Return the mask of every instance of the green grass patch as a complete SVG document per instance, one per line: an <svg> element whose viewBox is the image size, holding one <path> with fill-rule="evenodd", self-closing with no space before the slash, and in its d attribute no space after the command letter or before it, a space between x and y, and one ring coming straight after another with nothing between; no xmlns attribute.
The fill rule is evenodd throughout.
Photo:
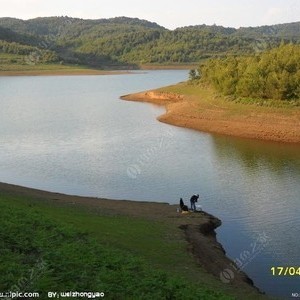
<svg viewBox="0 0 300 300"><path fill-rule="evenodd" d="M0 255L1 259L0 270L1 274L0 283L0 290L38 291L43 293L41 299L47 299L45 292L52 290L61 291L104 291L106 299L233 299L221 292L215 291L212 282L210 288L190 282L186 276L180 276L177 269L173 275L167 265L183 264L179 256L183 256L183 245L172 241L166 244L167 226L140 219L130 219L124 216L106 216L99 214L94 214L83 209L79 209L66 207L22 197L0 194L0 208L1 212L0 231Z"/></svg>
<svg viewBox="0 0 300 300"><path fill-rule="evenodd" d="M9 72L18 71L20 72L25 71L59 71L57 72L63 71L84 71L86 70L89 71L93 69L80 65L73 65L54 63L35 63L34 61L30 61L29 57L25 55L12 54L8 53L0 53L0 71L11 71Z"/></svg>
<svg viewBox="0 0 300 300"><path fill-rule="evenodd" d="M80 71L91 70L86 67L78 66L74 66L55 64L38 64L32 65L24 63L18 63L14 64L1 64L0 67L0 71L15 71L19 72L26 71L52 71L56 72L65 71L75 72Z"/></svg>
<svg viewBox="0 0 300 300"><path fill-rule="evenodd" d="M192 82L188 81L188 82L181 83L174 85L158 89L159 91L170 92L190 96L196 99L203 101L210 102L211 104L224 105L231 106L229 107L234 108L235 104L240 108L244 106L246 110L248 105L251 110L251 107L268 108L292 109L300 107L300 103L299 99L291 100L262 99L255 98L243 97L225 96L218 92L212 87L206 84L200 84L196 82Z"/></svg>
<svg viewBox="0 0 300 300"><path fill-rule="evenodd" d="M235 103L240 103L246 105L251 105L263 107L285 108L289 108L300 107L300 101L299 99L291 100L285 100L267 99L263 99L243 97L227 97L227 99Z"/></svg>

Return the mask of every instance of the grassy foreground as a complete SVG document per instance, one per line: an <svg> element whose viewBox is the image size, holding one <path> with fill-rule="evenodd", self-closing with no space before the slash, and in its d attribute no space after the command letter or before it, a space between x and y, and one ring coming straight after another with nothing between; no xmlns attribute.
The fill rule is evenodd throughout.
<svg viewBox="0 0 300 300"><path fill-rule="evenodd" d="M86 210L48 204L31 198L0 193L1 224L0 228L1 258L0 270L1 274L0 285L0 291L16 290L21 291L41 291L41 299L47 299L46 292L51 291L93 291L104 292L107 299L234 299L223 292L219 292L213 288L220 288L208 278L207 282L210 287L203 285L196 285L196 280L190 283L187 276L180 276L177 267L172 265L182 263L181 256L187 259L186 268L190 264L181 244L172 242L166 243L165 236L168 231L167 226L140 219L130 219L124 216L101 216ZM178 260L174 261L172 256L177 256Z"/></svg>
<svg viewBox="0 0 300 300"><path fill-rule="evenodd" d="M1 212L0 231L0 258L0 291L37 291L41 293L40 299L47 299L47 291L79 291L104 292L107 299L244 299L266 299L248 284L230 285L221 283L219 279L208 273L197 263L187 250L187 243L182 232L178 227L178 222L200 222L199 216L190 216L167 217L160 211L177 209L164 204L128 202L61 195L0 184L0 208ZM130 211L130 215L123 212Z"/></svg>

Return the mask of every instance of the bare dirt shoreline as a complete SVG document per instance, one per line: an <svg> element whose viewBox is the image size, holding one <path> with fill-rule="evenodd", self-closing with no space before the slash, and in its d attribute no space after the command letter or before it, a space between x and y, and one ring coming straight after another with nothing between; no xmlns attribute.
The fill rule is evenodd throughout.
<svg viewBox="0 0 300 300"><path fill-rule="evenodd" d="M166 113L158 117L159 121L178 126L197 130L207 132L227 135L245 138L266 140L279 142L300 144L300 109L285 111L278 109L264 107L255 107L253 108L249 105L238 104L215 100L211 101L201 97L161 91L161 89L121 96L121 99L126 100L148 102L166 106Z"/></svg>
<svg viewBox="0 0 300 300"><path fill-rule="evenodd" d="M187 250L191 252L195 258L196 262L208 272L219 278L225 275L225 280L228 279L228 283L234 287L244 290L246 294L251 293L257 294L257 296L263 296L253 284L252 280L243 272L235 271L234 274L226 274L226 270L230 269L234 270L235 263L228 258L221 244L217 242L215 229L221 225L221 221L217 218L205 212L193 213L184 214L177 212L177 205L170 205L166 203L142 202L123 200L112 200L100 198L84 197L68 195L57 193L43 191L4 183L0 183L0 193L3 195L22 197L40 201L45 201L52 204L82 208L86 208L93 213L101 212L101 215L115 216L122 215L128 216L134 218L142 218L158 222L167 222L185 234L181 235L187 240Z"/></svg>

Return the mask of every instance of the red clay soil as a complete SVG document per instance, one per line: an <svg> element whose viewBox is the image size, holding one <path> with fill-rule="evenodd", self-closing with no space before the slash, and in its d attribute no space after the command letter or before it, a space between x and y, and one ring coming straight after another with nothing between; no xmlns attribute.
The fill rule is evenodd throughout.
<svg viewBox="0 0 300 300"><path fill-rule="evenodd" d="M172 93L157 91L153 90L139 93L122 96L121 99L133 101L151 102L152 103L166 106L166 113L158 117L159 121L181 127L189 128L201 131L247 138L267 140L279 142L294 143L300 143L300 110L296 109L284 114L280 110L255 107L252 112L250 108L245 112L237 113L232 110L232 105L225 106L210 104L204 99L195 99L195 97L188 96Z"/></svg>

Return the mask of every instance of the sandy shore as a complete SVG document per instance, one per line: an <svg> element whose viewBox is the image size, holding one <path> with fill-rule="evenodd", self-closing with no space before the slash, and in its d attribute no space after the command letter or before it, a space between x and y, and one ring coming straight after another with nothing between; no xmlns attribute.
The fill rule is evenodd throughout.
<svg viewBox="0 0 300 300"><path fill-rule="evenodd" d="M166 113L158 117L159 121L174 125L212 133L222 134L244 138L257 139L289 143L296 143L300 144L300 109L280 109L264 107L259 107L233 103L229 101L222 101L218 99L208 100L203 96L185 95L169 92L164 92L160 89L122 96L121 99L133 101L142 101L166 106Z"/></svg>
<svg viewBox="0 0 300 300"><path fill-rule="evenodd" d="M123 215L135 218L142 218L157 222L166 222L176 227L181 234L182 238L187 241L187 251L190 251L195 258L195 263L197 263L210 273L214 275L218 278L229 267L235 266L234 262L227 257L222 245L217 242L215 229L221 225L221 221L217 218L205 212L201 212L184 214L177 212L177 205L171 205L164 203L140 202L124 200L113 200L98 198L74 196L37 190L4 183L0 183L0 192L2 195L19 196L36 200L49 202L53 205L60 205L74 207L85 208L94 213L101 213L101 215L114 216ZM258 290L254 287L251 279L243 272L236 271L230 280L230 284L243 289L247 292L260 294Z"/></svg>

